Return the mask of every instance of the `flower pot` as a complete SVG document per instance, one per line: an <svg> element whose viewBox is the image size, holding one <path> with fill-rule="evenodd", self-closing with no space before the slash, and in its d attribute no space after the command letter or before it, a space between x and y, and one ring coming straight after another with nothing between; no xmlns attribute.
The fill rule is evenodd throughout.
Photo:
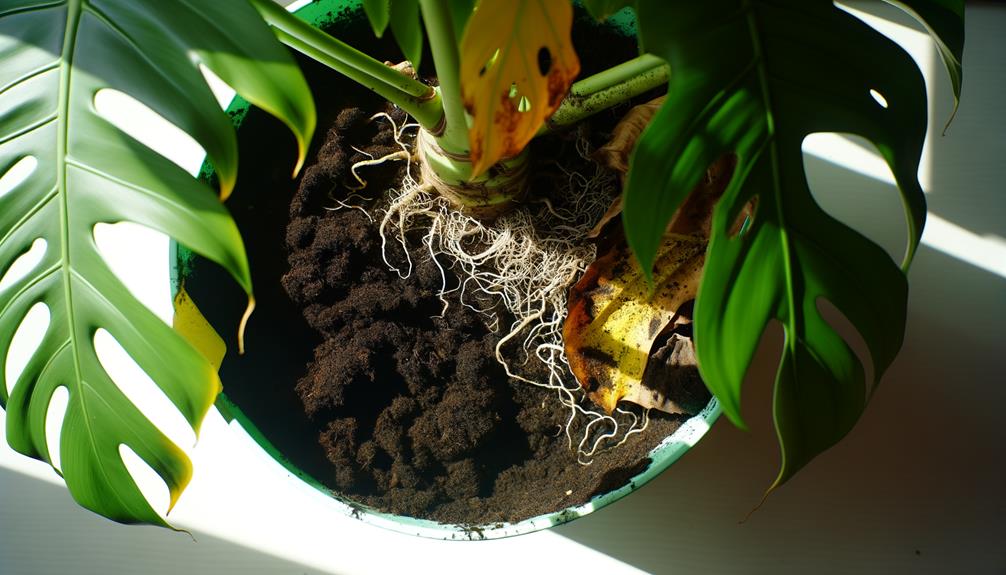
<svg viewBox="0 0 1006 575"><path fill-rule="evenodd" d="M225 358L220 372L226 388L216 402L224 417L243 428L270 456L288 469L294 477L333 497L343 513L372 524L405 533L440 539L492 539L527 533L568 522L621 499L669 467L705 433L721 412L714 398L698 414L682 422L674 432L661 440L648 454L649 463L641 465L615 489L593 495L588 501L516 522L448 523L382 512L335 493L319 479L327 465L317 454L298 453L300 443L313 441L317 453L317 430L305 423L277 422L285 408L295 408L291 387L303 371L317 339L273 277L273 282L255 279L259 309L253 317L247 335L247 354L239 359L234 352ZM225 274L172 243L172 284L176 293L182 284L218 330L234 325L243 307L243 297L235 286L230 286ZM273 215L284 210L282 193L253 195L241 189L250 179L242 173L231 205L246 240L253 273L257 273L263 261L279 252L282 259L282 225L278 234L250 234L242 225L242 217ZM334 0L304 1L290 7L302 18L318 26L359 15L359 2ZM266 148L250 153L242 147L242 165L277 174L288 172L292 158L278 157ZM240 127L248 111L248 104L236 97L227 110ZM611 24L631 33L635 23L630 15L613 18ZM211 168L204 164L203 177L212 178ZM316 92L319 101L324 97Z"/></svg>

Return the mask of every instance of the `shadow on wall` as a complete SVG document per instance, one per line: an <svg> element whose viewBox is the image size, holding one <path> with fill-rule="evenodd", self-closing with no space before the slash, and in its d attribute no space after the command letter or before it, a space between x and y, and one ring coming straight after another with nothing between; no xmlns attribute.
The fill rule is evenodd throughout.
<svg viewBox="0 0 1006 575"><path fill-rule="evenodd" d="M78 575L112 575L120 573L140 573L156 575L240 573L246 575L319 574L323 572L220 539L195 532L192 538L183 533L169 535L162 528L118 525L80 508L71 498L65 488L0 467L0 485L7 496L0 510L0 526L4 527L0 543L0 573L23 575L59 573ZM104 535L95 538L96 531ZM44 556L38 552L45 548Z"/></svg>
<svg viewBox="0 0 1006 575"><path fill-rule="evenodd" d="M740 524L775 475L778 457L770 416L771 394L781 329L768 334L751 369L745 389L745 412L753 432L743 434L723 419L672 469L629 497L590 517L556 529L559 534L652 573L950 573L1003 573L1006 568L1006 524L1006 429L1001 424L1001 407L1006 401L1006 358L1002 336L1006 315L1006 278L946 254L954 239L931 235L919 251L912 269L906 342L861 421L845 441L815 461L778 492L744 524ZM995 247L1006 235L1006 177L1001 156L1006 147L1006 78L1000 57L1006 50L1006 5L968 4L964 83L961 107L945 138L939 134L950 111L950 90L938 61L933 134L930 214L963 228ZM896 188L822 159L808 157L805 163L812 185L828 191L818 202L832 214L848 222L900 258L905 240Z"/></svg>
<svg viewBox="0 0 1006 575"><path fill-rule="evenodd" d="M1006 389L997 380L1006 370L1000 339L1002 321L1006 316L1006 280L923 246L916 262L906 344L856 429L842 444L824 454L776 493L745 524L740 523L774 477L778 456L770 415L772 382L781 342L781 328L770 329L750 371L745 390L745 414L753 432L744 434L723 419L670 470L631 496L585 519L557 528L557 533L650 573L785 573L820 572L825 557L842 573L857 565L857 573L988 573L990 566L1006 567L1006 553L1000 544L1006 532L1001 520L1006 513L1006 432L1000 424Z"/></svg>

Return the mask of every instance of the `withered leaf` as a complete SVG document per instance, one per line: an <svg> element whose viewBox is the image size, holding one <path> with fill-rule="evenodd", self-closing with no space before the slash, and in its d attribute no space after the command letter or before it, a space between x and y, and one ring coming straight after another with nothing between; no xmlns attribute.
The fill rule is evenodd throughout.
<svg viewBox="0 0 1006 575"><path fill-rule="evenodd" d="M639 265L626 244L620 227L607 226L604 233L618 235L617 240L605 242L609 247L588 268L570 292L568 303L569 313L563 330L567 358L575 376L588 393L589 398L609 413L623 400L672 413L691 413L697 402L695 398L703 393L690 337L678 334L664 341L663 365L654 367L652 376L647 373L655 341L678 323L686 323L679 313L683 305L695 299L702 274L713 209L729 182L735 161L732 156L724 156L710 167L704 180L694 189L670 223L658 251L653 272L654 284L652 292ZM605 216L605 221L614 219L620 205L616 202Z"/></svg>
<svg viewBox="0 0 1006 575"><path fill-rule="evenodd" d="M620 399L636 393L649 360L651 347L666 325L673 321L680 306L695 298L701 276L707 242L700 236L667 234L659 251L654 271L655 289L652 294L641 269L624 242L619 244L593 262L570 292L569 311L564 328L564 339L567 357L573 373L588 392L590 399L611 414ZM657 408L661 405L643 405Z"/></svg>
<svg viewBox="0 0 1006 575"><path fill-rule="evenodd" d="M609 142L593 153L593 159L599 164L618 172L623 176L629 171L629 159L637 141L644 130L667 97L661 96L644 103L632 107L616 125L612 132L612 137Z"/></svg>
<svg viewBox="0 0 1006 575"><path fill-rule="evenodd" d="M710 234L712 213L716 203L722 194L732 175L736 160L735 156L729 155L721 158L710 166L704 178L683 203L669 223L667 228L668 232L688 234L700 234L707 238ZM608 231L611 223L622 214L622 197L618 196L590 231L584 236L588 239L597 239L606 233L614 233ZM732 232L737 234L746 217L750 216L756 204L753 199L744 209Z"/></svg>
<svg viewBox="0 0 1006 575"><path fill-rule="evenodd" d="M472 120L469 130L473 175L478 175L500 160L518 154L560 104L581 67L572 43L571 34L573 17L572 4L567 0L481 0L467 25L460 47L460 77L463 103Z"/></svg>
<svg viewBox="0 0 1006 575"><path fill-rule="evenodd" d="M655 342L651 357L640 384L621 399L641 405L652 407L665 412L696 414L707 404L711 396L700 376L692 337L673 331L666 337L662 336Z"/></svg>

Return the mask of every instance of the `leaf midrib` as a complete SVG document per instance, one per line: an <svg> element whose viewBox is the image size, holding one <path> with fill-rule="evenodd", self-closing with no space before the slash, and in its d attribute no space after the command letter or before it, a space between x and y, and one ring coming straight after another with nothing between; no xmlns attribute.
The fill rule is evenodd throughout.
<svg viewBox="0 0 1006 575"><path fill-rule="evenodd" d="M62 278L68 331L68 338L75 342L71 345L75 374L75 380L78 384L83 380L79 347L75 340L77 336L73 298L69 238L69 200L67 186L67 166L70 114L70 86L78 34L84 0L69 0L67 7L67 21L60 58L60 74L58 94L57 113L60 123L57 133L56 151L57 187L60 198L60 238ZM83 414L84 427L87 431L92 449L95 443L93 432L89 424L86 402L82 394L78 393L77 398Z"/></svg>
<svg viewBox="0 0 1006 575"><path fill-rule="evenodd" d="M785 323L789 336L784 343L789 353L795 355L799 337L796 304L794 296L792 252L783 206L782 191L780 187L780 168L772 102L769 86L769 78L763 46L760 35L756 9L751 0L742 0L757 71L759 87L766 111L766 129L770 155L769 159L772 171L772 191L775 201L775 207L783 259L784 279L786 286L785 295L789 313Z"/></svg>
<svg viewBox="0 0 1006 575"><path fill-rule="evenodd" d="M91 387L84 381L76 329L72 281L74 272L70 258L69 239L69 199L67 185L67 170L70 112L70 78L72 73L78 33L84 0L68 0L67 25L61 54L60 77L57 112L61 125L57 133L56 159L57 163L57 184L61 200L60 205L60 227L61 263L68 332L67 337L70 344L78 389L75 395L82 414L83 426L87 433L89 446L97 463L96 467L107 485L112 483L97 451L97 443L90 422L86 396L81 387L86 386ZM118 492L114 489L109 493L125 508L129 507Z"/></svg>

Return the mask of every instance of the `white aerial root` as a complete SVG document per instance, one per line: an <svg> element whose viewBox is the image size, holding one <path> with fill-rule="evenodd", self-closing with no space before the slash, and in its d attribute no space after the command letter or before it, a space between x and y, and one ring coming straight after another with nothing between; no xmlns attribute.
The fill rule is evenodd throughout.
<svg viewBox="0 0 1006 575"><path fill-rule="evenodd" d="M347 202L334 197L330 192L329 197L336 205L336 207L325 207L324 209L331 211L336 211L340 209L352 209L360 211L372 222L374 221L368 209L360 205L350 204L347 201L354 198L358 198L364 202L369 202L373 200L357 194L352 194L346 198Z"/></svg>
<svg viewBox="0 0 1006 575"><path fill-rule="evenodd" d="M515 319L496 345L496 359L513 379L554 391L559 402L570 412L563 430L580 463L588 466L598 452L623 444L631 435L642 432L649 423L649 415L618 409L611 416L594 410L570 371L563 349L562 330L567 311L566 293L595 256L595 249L584 237L606 211L617 192L618 182L614 174L590 163L592 173L587 175L558 166L566 178L552 192L487 224L458 212L429 185L416 181L408 168L399 188L391 190L379 224L382 256L386 264L402 278L410 277L413 267L408 232L422 231L422 246L440 273L442 284L437 295L443 305L442 316L451 303L445 296L457 291L460 304L484 316L491 329L498 330L500 319L493 310L501 303ZM367 185L356 169L394 160L413 158L402 133L416 124L397 125L388 114L374 115L390 122L401 150L380 158L371 158L355 164L351 171L360 187ZM520 369L531 361L538 361L547 368L548 380L540 381L529 375L534 370ZM390 262L388 238L393 236L405 261L403 269ZM577 142L577 151L584 160L589 159L589 143L582 137ZM459 280L458 285L448 286L448 267ZM340 201L339 207L358 208Z"/></svg>

